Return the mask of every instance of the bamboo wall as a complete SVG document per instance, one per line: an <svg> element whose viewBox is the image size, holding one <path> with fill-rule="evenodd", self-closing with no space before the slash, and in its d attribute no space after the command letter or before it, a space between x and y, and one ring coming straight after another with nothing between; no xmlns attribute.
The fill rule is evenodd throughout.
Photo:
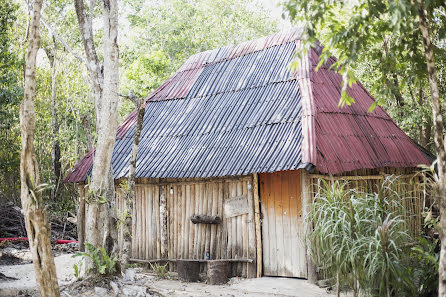
<svg viewBox="0 0 446 297"><path fill-rule="evenodd" d="M248 277L255 277L256 244L254 220L254 210L252 184L252 177L245 177L209 180L152 183L148 181L140 180L136 186L133 212L132 241L132 257L145 260L166 258L173 259L204 259L207 250L210 255L210 259L227 259L248 258L254 260L253 264L237 263L232 265L232 275ZM246 200L246 213L233 213L227 218L224 210L225 204L231 203L235 199ZM193 224L189 218L193 215L216 215L222 217L222 224ZM117 204L118 212L124 208L124 202L122 192L117 190ZM167 210L163 216L163 201L165 201ZM166 236L166 240L163 240L163 232ZM173 263L171 268L175 269Z"/></svg>
<svg viewBox="0 0 446 297"><path fill-rule="evenodd" d="M360 191L370 193L376 192L380 183L388 176L392 175L397 178L392 185L392 190L396 191L401 199L402 204L406 210L405 217L413 233L418 235L422 227L422 213L424 208L430 204L429 199L423 186L423 175L417 170L413 168L403 168L399 169L393 168L384 168L380 170L374 170L366 169L349 172L348 175L342 175L332 176L316 174L309 174L312 196L318 191L319 181L321 178L331 183L332 180L348 181L348 188L352 189L354 188Z"/></svg>

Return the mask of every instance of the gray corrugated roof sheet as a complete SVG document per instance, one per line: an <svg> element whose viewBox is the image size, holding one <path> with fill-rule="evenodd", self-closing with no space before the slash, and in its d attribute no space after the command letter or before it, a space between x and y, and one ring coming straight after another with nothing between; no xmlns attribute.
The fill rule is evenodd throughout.
<svg viewBox="0 0 446 297"><path fill-rule="evenodd" d="M185 97L166 100L148 101L137 162L136 177L162 178L203 177L241 175L257 172L267 172L294 169L301 167L301 108L298 84L287 67L294 55L295 43L290 42L279 46L275 46L231 59L218 60L219 53L225 50L217 50L209 54L218 61L210 64L203 68ZM117 139L113 155L113 166L116 179L127 175L134 130L134 125L122 139ZM192 71L187 69L182 72Z"/></svg>

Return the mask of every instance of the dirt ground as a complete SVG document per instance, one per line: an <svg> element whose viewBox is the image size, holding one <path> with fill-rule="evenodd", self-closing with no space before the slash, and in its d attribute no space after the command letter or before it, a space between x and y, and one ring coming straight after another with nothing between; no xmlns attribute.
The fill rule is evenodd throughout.
<svg viewBox="0 0 446 297"><path fill-rule="evenodd" d="M72 254L64 254L54 258L62 296L70 297L79 296L95 296L99 297L108 296L201 296L221 296L230 297L241 296L252 297L281 296L314 297L335 296L324 290L301 279L268 277L253 279L232 278L227 285L214 286L203 283L184 283L176 279L174 273L170 279L161 279L152 273L141 268L129 269L127 275L122 278L115 277L109 278L101 278L94 280L75 281L73 266L80 259L72 258ZM0 279L0 296L37 296L36 283L32 264L19 264L14 262L15 265L0 265L0 275L6 276ZM21 256L25 259L30 255L23 251Z"/></svg>

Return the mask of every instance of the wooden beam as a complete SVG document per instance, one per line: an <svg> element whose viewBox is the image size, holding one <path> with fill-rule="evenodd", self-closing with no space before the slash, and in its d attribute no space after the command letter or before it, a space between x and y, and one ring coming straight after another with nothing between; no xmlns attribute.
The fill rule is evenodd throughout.
<svg viewBox="0 0 446 297"><path fill-rule="evenodd" d="M147 260L132 258L130 258L130 262L140 263L145 264L160 262L176 262L180 260L183 261L190 261L204 263L211 261L216 262L216 261L229 262L249 263L253 263L254 261L255 260L246 258L230 259L218 259L214 260L198 259L165 259L167 258L161 259L155 259Z"/></svg>
<svg viewBox="0 0 446 297"><path fill-rule="evenodd" d="M256 245L256 251L257 273L256 277L262 277L262 255L263 257L262 250L262 240L261 233L260 210L259 188L258 183L258 174L254 172L253 177L252 189L254 204L254 217L255 223Z"/></svg>

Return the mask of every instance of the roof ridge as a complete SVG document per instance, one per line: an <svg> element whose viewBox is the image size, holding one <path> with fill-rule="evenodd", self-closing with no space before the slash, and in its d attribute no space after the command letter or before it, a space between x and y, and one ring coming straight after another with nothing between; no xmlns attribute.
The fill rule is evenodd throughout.
<svg viewBox="0 0 446 297"><path fill-rule="evenodd" d="M303 33L303 27L298 27L290 30L280 32L267 36L234 45L230 45L216 49L200 52L193 55L180 67L176 73L203 67L206 65L214 64L246 55L251 53L260 51L300 39Z"/></svg>

